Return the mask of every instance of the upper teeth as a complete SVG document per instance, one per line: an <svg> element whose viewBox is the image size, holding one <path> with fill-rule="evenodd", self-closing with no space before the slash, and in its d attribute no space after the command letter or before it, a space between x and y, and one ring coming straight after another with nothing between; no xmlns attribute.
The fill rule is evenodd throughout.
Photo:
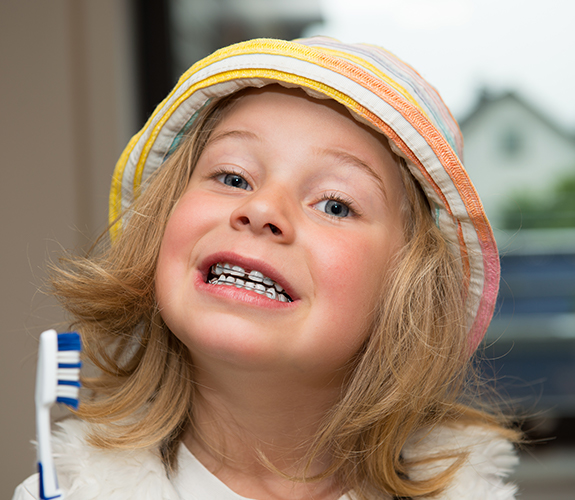
<svg viewBox="0 0 575 500"><path fill-rule="evenodd" d="M248 274L242 267L235 265L231 265L228 263L217 263L211 267L211 272L214 276L209 282L216 285L234 285L239 288L244 288L266 296L272 299L284 302L292 302L280 285L256 270L251 270Z"/></svg>

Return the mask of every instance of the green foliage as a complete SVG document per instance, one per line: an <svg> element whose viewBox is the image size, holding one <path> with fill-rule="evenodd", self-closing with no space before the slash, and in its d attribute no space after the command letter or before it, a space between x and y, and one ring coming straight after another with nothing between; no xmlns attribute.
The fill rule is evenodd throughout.
<svg viewBox="0 0 575 500"><path fill-rule="evenodd" d="M519 193L514 195L503 211L503 229L515 230L520 228L527 229L556 228L575 228L575 173L562 177L556 184L550 197L546 198L526 193Z"/></svg>

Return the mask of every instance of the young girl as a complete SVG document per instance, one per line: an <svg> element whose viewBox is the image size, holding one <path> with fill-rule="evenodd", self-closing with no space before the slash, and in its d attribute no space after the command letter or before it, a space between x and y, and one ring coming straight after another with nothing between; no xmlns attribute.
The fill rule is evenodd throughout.
<svg viewBox="0 0 575 500"><path fill-rule="evenodd" d="M316 38L296 41L254 40L223 49L193 66L129 144L116 167L110 197L110 245L96 255L68 260L54 277L54 288L82 334L86 356L99 371L82 382L92 393L82 400L77 419L62 422L53 440L60 485L71 499L388 499L393 498L514 499L515 487L503 481L516 461L510 442L518 437L481 408L471 388L471 359L492 317L499 279L498 257L492 233L476 193L461 163L462 141L457 125L437 94L415 71L381 48ZM17 489L14 499L37 498L37 478L33 475Z"/></svg>

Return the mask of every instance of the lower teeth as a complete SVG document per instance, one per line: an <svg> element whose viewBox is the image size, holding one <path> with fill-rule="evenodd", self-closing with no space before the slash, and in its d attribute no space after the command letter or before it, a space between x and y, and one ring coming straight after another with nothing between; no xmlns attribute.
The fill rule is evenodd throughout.
<svg viewBox="0 0 575 500"><path fill-rule="evenodd" d="M239 278L235 279L231 276L226 276L222 274L209 280L209 283L213 285L222 285L231 286L233 285L238 288L243 288L247 290L253 291L261 295L265 294L268 298L282 302L290 302L283 294L278 293L273 286L266 288L262 283L254 283L250 281L245 281Z"/></svg>

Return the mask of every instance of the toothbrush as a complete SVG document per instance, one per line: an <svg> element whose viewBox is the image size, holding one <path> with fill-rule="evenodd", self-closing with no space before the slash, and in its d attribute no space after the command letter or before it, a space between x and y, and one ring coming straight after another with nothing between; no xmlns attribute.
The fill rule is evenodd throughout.
<svg viewBox="0 0 575 500"><path fill-rule="evenodd" d="M38 447L39 497L43 500L63 499L63 494L58 487L55 467L52 455L51 444L50 409L55 402L62 403L77 409L79 401L79 390L80 386L79 377L81 365L80 358L81 342L78 333L63 333L59 334L54 330L47 330L41 334L40 339L36 380L36 391L35 395L36 411L36 424Z"/></svg>

